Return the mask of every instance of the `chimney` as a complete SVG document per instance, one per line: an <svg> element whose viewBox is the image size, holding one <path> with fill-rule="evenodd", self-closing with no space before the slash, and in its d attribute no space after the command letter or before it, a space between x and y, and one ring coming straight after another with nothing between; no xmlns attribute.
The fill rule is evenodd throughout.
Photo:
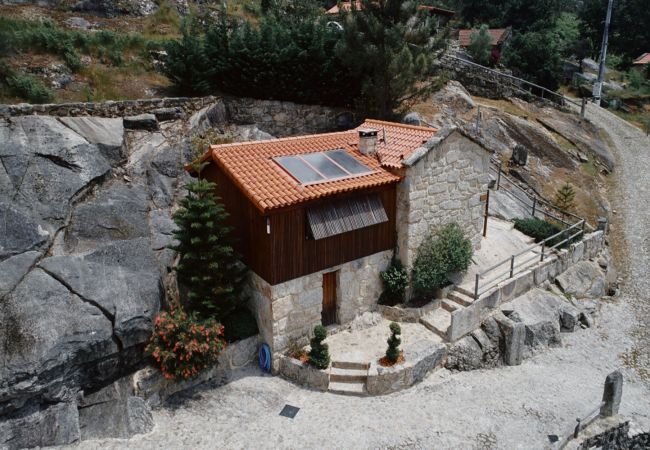
<svg viewBox="0 0 650 450"><path fill-rule="evenodd" d="M376 148L378 131L374 129L361 129L358 131L359 135L359 141L358 148L361 153L365 155L376 155Z"/></svg>

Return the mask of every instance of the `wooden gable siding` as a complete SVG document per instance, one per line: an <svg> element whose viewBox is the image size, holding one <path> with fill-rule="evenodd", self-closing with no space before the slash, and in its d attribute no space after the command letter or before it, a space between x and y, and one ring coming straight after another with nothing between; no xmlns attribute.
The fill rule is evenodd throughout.
<svg viewBox="0 0 650 450"><path fill-rule="evenodd" d="M396 184L381 188L361 191L347 195L358 195L371 192L378 192L388 216L388 221L368 227L317 240L307 239L308 233L306 214L306 208L329 200L326 199L297 208L283 211L271 215L271 227L273 262L273 284L275 284L315 272L382 251L391 249L395 246L396 214Z"/></svg>
<svg viewBox="0 0 650 450"><path fill-rule="evenodd" d="M234 227L233 233L236 239L236 249L242 256L244 263L258 275L273 285L382 251L391 249L395 246L396 224L396 184L344 194L277 211L264 216L231 180L215 164L211 164L204 169L203 174L209 180L217 183L217 193L221 198L230 217L227 222ZM365 194L375 192L379 194L388 217L388 221L372 226L319 240L307 239L308 234L306 212L307 207L318 205L335 198ZM270 223L271 235L267 234L267 217Z"/></svg>
<svg viewBox="0 0 650 450"><path fill-rule="evenodd" d="M221 198L226 210L230 215L227 220L228 225L234 227L233 234L236 240L235 248L242 257L243 262L257 274L268 282L272 277L271 246L272 242L271 236L266 233L266 219L254 205L230 179L213 163L205 168L202 175L209 180L217 183L217 193Z"/></svg>

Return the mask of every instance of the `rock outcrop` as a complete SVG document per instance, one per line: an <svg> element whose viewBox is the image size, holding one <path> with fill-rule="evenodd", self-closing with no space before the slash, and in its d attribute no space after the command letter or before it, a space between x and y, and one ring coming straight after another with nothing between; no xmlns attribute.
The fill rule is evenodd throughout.
<svg viewBox="0 0 650 450"><path fill-rule="evenodd" d="M151 429L149 408L120 379L143 366L143 348L152 331L154 317L164 302L175 253L168 249L175 226L170 216L187 176L182 167L189 153L188 137L193 132L188 122L231 130L232 138L257 136L270 137L250 125L241 129L214 120L202 111L189 120L172 120L160 123L154 114L131 119L86 117L15 116L0 122L0 324L0 448L18 448L71 443L89 437L125 437ZM158 116L174 119L173 111Z"/></svg>

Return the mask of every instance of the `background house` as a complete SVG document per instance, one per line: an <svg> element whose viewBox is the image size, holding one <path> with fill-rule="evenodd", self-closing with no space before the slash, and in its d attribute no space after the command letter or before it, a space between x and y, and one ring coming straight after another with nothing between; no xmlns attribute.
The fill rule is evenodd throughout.
<svg viewBox="0 0 650 450"><path fill-rule="evenodd" d="M387 269L397 243L400 257L408 267L414 261L418 246L434 227L453 221L458 222L477 246L480 240L482 205L480 197L487 189L488 152L459 130L453 128L444 130L372 120L368 120L355 130L299 137L211 146L205 157L210 163L201 174L216 183L238 239L238 250L252 271L250 287L251 307L256 315L261 334L274 352L285 350L291 340L305 341L316 324L350 323L358 314L375 309L383 287L378 273Z"/></svg>
<svg viewBox="0 0 650 450"><path fill-rule="evenodd" d="M510 27L506 28L494 29L489 29L488 32L492 40L491 43L492 47L490 53L492 60L496 62L500 59L504 46L512 36L512 31ZM462 29L458 31L458 37L459 45L463 48L469 47L471 43L471 37L473 33L478 33L479 29Z"/></svg>
<svg viewBox="0 0 650 450"><path fill-rule="evenodd" d="M633 62L633 69L640 71L643 75L650 79L650 53L644 53L638 58Z"/></svg>

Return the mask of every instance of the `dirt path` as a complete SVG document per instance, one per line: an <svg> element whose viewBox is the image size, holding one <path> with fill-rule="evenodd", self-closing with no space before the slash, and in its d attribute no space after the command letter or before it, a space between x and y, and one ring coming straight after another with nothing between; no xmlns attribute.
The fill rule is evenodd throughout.
<svg viewBox="0 0 650 450"><path fill-rule="evenodd" d="M622 287L622 301L635 309L637 322L631 333L636 339L635 346L625 356L625 362L637 370L650 386L650 307L650 139L640 130L606 110L590 104L587 110L587 118L606 131L612 140L618 164L614 173L614 188L610 194L612 209L617 213L613 215L610 239L614 248L617 266L624 280Z"/></svg>

